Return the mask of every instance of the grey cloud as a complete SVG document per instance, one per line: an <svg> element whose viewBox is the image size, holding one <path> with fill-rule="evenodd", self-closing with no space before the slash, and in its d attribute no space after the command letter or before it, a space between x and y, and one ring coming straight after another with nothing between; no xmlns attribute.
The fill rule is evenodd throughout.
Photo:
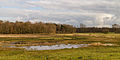
<svg viewBox="0 0 120 60"><path fill-rule="evenodd" d="M120 2L119 0L35 0L37 1L31 0L5 0L0 2L0 15L1 13L0 17L12 17L16 20L25 21L29 20L33 22L36 21L50 22L59 23L63 23L75 25L79 25L79 23L83 23L87 25L88 26L100 26L98 27L105 26L110 26L111 24L118 23L119 25L120 21L120 6L119 2ZM38 9L33 9L36 8L41 8L40 10ZM11 8L5 8L6 6ZM9 20L11 19L6 18ZM4 8L2 8L3 6Z"/></svg>

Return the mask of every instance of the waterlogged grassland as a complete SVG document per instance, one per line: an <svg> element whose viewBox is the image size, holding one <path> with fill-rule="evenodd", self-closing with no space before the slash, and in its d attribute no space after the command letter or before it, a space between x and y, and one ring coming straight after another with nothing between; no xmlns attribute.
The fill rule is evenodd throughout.
<svg viewBox="0 0 120 60"><path fill-rule="evenodd" d="M120 42L120 34L111 34L113 33L109 34L95 33L77 33L73 34L61 34L51 35L45 36L47 35L41 36L42 35L35 37L31 37L33 36L27 37L29 36L25 37L0 37L0 60L120 60L120 46L119 48ZM84 47L73 49L75 48L69 49L53 50L37 51L28 51L24 49L20 48L15 48L1 47L4 45L11 45L22 46L39 45L47 45L64 44L86 44L99 43L97 42L104 43L102 44L107 43L115 44L118 46L94 46Z"/></svg>
<svg viewBox="0 0 120 60"><path fill-rule="evenodd" d="M116 44L120 44L120 36L119 38L120 34L105 34L97 33L99 34L95 33L97 34L93 33L88 33L90 34L84 33L85 34L80 33L82 34L62 34L50 35L46 36L48 35L41 36L43 35L38 36L37 34L38 37L30 37L32 36L28 37L0 37L0 45L3 44L11 44L12 45L13 44L19 46L23 46L38 45L48 45L63 44L87 44L99 42L102 43L109 43Z"/></svg>

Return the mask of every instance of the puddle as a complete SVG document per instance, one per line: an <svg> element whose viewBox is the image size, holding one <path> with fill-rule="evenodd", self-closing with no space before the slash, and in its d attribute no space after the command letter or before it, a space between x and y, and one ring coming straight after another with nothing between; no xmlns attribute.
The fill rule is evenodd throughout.
<svg viewBox="0 0 120 60"><path fill-rule="evenodd" d="M88 47L88 44L66 44L68 45L64 44L59 44L61 45L57 45L45 46L24 46L22 47L10 46L10 48L25 48L27 50L51 50L62 49L69 48L67 49L74 48L87 47Z"/></svg>
<svg viewBox="0 0 120 60"><path fill-rule="evenodd" d="M47 46L49 45L45 45L33 46L24 46L20 47L7 45L8 46L4 45L2 47L8 48L6 47L13 48L23 48L27 50L53 50L60 49L64 49L68 48L66 49L75 48L85 47L92 46L120 46L116 44L107 43L105 44L98 42L94 43L88 44L65 44L53 45Z"/></svg>

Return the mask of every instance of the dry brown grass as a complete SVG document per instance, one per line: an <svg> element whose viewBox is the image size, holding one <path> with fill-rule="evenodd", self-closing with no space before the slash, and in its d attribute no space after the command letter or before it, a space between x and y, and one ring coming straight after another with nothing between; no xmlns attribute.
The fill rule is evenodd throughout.
<svg viewBox="0 0 120 60"><path fill-rule="evenodd" d="M36 34L0 34L0 37L50 37L54 35L48 35Z"/></svg>

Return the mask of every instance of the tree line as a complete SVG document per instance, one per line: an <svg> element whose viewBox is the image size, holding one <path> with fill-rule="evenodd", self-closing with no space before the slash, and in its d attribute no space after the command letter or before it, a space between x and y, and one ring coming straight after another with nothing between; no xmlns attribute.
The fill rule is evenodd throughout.
<svg viewBox="0 0 120 60"><path fill-rule="evenodd" d="M73 25L62 24L50 23L46 23L40 22L32 23L28 21L26 22L22 22L18 21L14 22L4 21L0 20L0 34L30 34L45 33L110 33L108 32L120 33L120 28L117 27L119 26L115 24L114 26L113 24L113 28L103 27L104 28L92 27L87 27L83 24L79 24L81 25L80 28L76 27L73 27Z"/></svg>
<svg viewBox="0 0 120 60"><path fill-rule="evenodd" d="M44 23L40 22L32 23L28 21L26 22L18 22L20 21L13 22L5 21L5 22L1 20L0 23L0 34L29 34L44 33L72 33L76 32L76 28L71 25L63 24L48 23Z"/></svg>
<svg viewBox="0 0 120 60"><path fill-rule="evenodd" d="M78 28L76 28L76 33L110 33L108 32L116 33L120 33L120 25L116 24L113 24L111 28L109 27L100 27L102 28L96 27L86 27L86 25L81 23L80 22L80 27Z"/></svg>
<svg viewBox="0 0 120 60"><path fill-rule="evenodd" d="M79 33L107 33L111 32L116 33L120 33L120 28L111 28L105 27L101 28L95 27L87 27L85 28L76 28L76 32Z"/></svg>

